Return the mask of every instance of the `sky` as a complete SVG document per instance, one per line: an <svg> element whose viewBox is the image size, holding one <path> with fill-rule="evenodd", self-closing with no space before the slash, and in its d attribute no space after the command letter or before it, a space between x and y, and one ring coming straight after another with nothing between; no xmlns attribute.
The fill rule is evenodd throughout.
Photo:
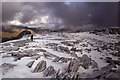
<svg viewBox="0 0 120 80"><path fill-rule="evenodd" d="M67 27L69 27L82 26L91 24L94 25L106 27L111 26L117 26L118 24L118 3L116 2L2 2L2 23L5 24L23 25L32 25L49 24L54 24L58 27L62 26Z"/></svg>

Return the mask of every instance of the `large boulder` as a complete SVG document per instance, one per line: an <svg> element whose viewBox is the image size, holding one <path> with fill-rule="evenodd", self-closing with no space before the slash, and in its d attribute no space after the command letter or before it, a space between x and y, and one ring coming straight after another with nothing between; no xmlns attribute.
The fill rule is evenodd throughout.
<svg viewBox="0 0 120 80"><path fill-rule="evenodd" d="M19 49L19 47L7 47L1 50L5 51L18 51Z"/></svg>
<svg viewBox="0 0 120 80"><path fill-rule="evenodd" d="M41 72L45 70L46 68L46 61L43 60L39 62L34 69L33 73L34 72Z"/></svg>
<svg viewBox="0 0 120 80"><path fill-rule="evenodd" d="M60 50L69 54L70 52L70 51L68 47L59 46L59 50Z"/></svg>
<svg viewBox="0 0 120 80"><path fill-rule="evenodd" d="M53 66L49 66L44 72L44 76L46 77L56 74L56 71ZM58 73L57 72L57 74L58 74Z"/></svg>
<svg viewBox="0 0 120 80"><path fill-rule="evenodd" d="M28 68L31 68L33 64L35 61L32 61L27 64Z"/></svg>

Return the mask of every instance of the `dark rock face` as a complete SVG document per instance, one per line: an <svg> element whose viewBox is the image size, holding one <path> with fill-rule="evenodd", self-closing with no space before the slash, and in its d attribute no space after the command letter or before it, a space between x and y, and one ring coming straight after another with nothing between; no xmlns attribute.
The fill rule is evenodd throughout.
<svg viewBox="0 0 120 80"><path fill-rule="evenodd" d="M45 58L50 58L57 57L57 56L52 54L48 52L45 52L43 53Z"/></svg>
<svg viewBox="0 0 120 80"><path fill-rule="evenodd" d="M19 49L19 47L7 47L2 50L4 51L18 51Z"/></svg>
<svg viewBox="0 0 120 80"><path fill-rule="evenodd" d="M105 77L106 72L108 74L109 74L111 69L115 66L114 64L110 64L104 67L99 70L95 71L90 75L86 76L89 78L96 78Z"/></svg>
<svg viewBox="0 0 120 80"><path fill-rule="evenodd" d="M63 42L60 42L63 44L67 46L73 46L75 45L70 42L66 41Z"/></svg>
<svg viewBox="0 0 120 80"><path fill-rule="evenodd" d="M53 66L49 66L44 72L44 76L46 77L56 74L56 71ZM57 74L59 73L58 71Z"/></svg>
<svg viewBox="0 0 120 80"><path fill-rule="evenodd" d="M64 52L70 53L70 51L68 47L59 46L59 49Z"/></svg>
<svg viewBox="0 0 120 80"><path fill-rule="evenodd" d="M69 58L61 57L57 57L51 62L55 62L66 63L71 59Z"/></svg>
<svg viewBox="0 0 120 80"><path fill-rule="evenodd" d="M71 51L78 52L82 52L82 49L71 48Z"/></svg>
<svg viewBox="0 0 120 80"><path fill-rule="evenodd" d="M37 60L41 57L38 55L37 56L33 56L30 58Z"/></svg>
<svg viewBox="0 0 120 80"><path fill-rule="evenodd" d="M28 68L31 68L33 64L35 61L32 61L27 64Z"/></svg>
<svg viewBox="0 0 120 80"><path fill-rule="evenodd" d="M46 68L46 61L43 60L39 62L34 69L33 73L34 71L36 73L37 72L41 72L45 70Z"/></svg>
<svg viewBox="0 0 120 80"><path fill-rule="evenodd" d="M52 62L58 62L61 58L60 57L56 57Z"/></svg>

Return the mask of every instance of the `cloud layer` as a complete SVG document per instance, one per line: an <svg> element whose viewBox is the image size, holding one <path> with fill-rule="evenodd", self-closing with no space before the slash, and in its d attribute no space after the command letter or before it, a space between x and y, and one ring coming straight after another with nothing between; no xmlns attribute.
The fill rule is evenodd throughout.
<svg viewBox="0 0 120 80"><path fill-rule="evenodd" d="M118 24L118 3L116 2L98 2L100 3L92 2L3 2L2 5L2 17L3 23L5 23L9 21L15 20L15 19L20 21L22 23L27 23L31 21L38 20L39 20L42 18L40 17L49 16L50 19L49 20L58 22L60 22L56 20L61 20L64 25L69 26L78 26L90 24L93 24L101 26L117 26Z"/></svg>

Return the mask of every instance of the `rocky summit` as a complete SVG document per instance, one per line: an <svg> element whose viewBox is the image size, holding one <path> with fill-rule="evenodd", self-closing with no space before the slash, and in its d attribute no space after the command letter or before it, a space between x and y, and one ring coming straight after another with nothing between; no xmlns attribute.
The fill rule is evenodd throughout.
<svg viewBox="0 0 120 80"><path fill-rule="evenodd" d="M119 46L120 42L118 33L114 33L114 29L110 29L110 34L105 34L107 33L98 31L88 32L67 33L63 32L51 32L47 33L35 34L34 37L33 41L28 40L31 38L28 36L24 36L23 38L15 40L8 41L3 43L0 43L2 45L1 47L2 51L0 51L0 56L2 59L2 64L1 62L0 67L2 70L2 74L3 78L53 78L68 79L89 78L101 79L110 78L118 78L120 70L119 69L120 62L119 58L120 48Z"/></svg>

